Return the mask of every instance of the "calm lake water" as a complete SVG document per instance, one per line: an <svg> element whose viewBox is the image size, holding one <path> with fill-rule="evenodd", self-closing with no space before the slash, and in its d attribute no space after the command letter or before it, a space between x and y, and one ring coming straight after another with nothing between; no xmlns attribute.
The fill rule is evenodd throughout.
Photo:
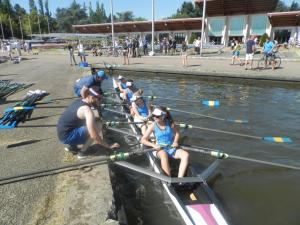
<svg viewBox="0 0 300 225"><path fill-rule="evenodd" d="M183 113L171 112L176 121L209 128L251 135L259 137L274 136L288 137L292 139L293 143L273 143L255 139L201 130L181 130L181 134L184 138L184 143L199 146L218 149L233 155L296 166L300 167L300 86L280 83L264 82L251 83L243 81L204 80L200 77L180 76L162 74L130 73L124 76L134 79L136 86L143 88L145 95L153 95L162 97L198 100L199 103L182 102L160 99L156 99L152 102L159 105L168 106L175 109L204 114L225 119L244 119L250 122L243 124L211 119ZM232 225L300 225L300 202L298 192L300 188L300 175L299 170L292 170L233 159L225 159L209 182ZM180 217L161 186L160 182L127 170L114 167L113 171L117 174L118 185L115 191L120 195L126 211L129 224L159 225L164 224L183 224ZM191 163L198 163L206 166L214 160L199 153L190 153ZM205 107L200 103L201 99L219 100L221 105L217 108L211 108ZM131 160L136 164L149 167L147 159L143 156ZM110 81L104 81L104 90L112 90ZM121 116L114 115L115 120L122 120ZM122 142L120 135L115 136Z"/></svg>

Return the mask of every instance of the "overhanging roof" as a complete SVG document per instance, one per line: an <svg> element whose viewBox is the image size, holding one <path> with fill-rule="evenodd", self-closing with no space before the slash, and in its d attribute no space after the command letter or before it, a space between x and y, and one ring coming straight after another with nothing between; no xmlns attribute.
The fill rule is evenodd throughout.
<svg viewBox="0 0 300 225"><path fill-rule="evenodd" d="M219 16L228 15L249 14L264 13L273 12L277 6L278 0L205 0L207 1L206 10L207 16ZM202 7L203 5L204 0L195 0L195 3Z"/></svg>
<svg viewBox="0 0 300 225"><path fill-rule="evenodd" d="M269 13L267 14L271 23L273 27L290 26L300 26L300 11L294 11L292 12L285 12Z"/></svg>
<svg viewBox="0 0 300 225"><path fill-rule="evenodd" d="M159 20L155 21L155 31L169 31L192 30L201 30L202 24L202 18L186 18L182 19ZM122 22L114 23L114 33L143 32L151 32L152 28L152 21L131 21L129 22ZM83 33L101 33L105 34L107 33L111 33L111 23L104 23L100 24L95 24L77 25L73 25L73 29L78 32Z"/></svg>

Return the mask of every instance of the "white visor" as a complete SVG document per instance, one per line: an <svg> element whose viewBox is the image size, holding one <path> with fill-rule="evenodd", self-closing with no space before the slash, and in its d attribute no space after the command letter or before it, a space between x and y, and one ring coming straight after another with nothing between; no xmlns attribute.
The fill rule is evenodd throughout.
<svg viewBox="0 0 300 225"><path fill-rule="evenodd" d="M133 85L133 83L131 82L126 82L126 86L129 87Z"/></svg>
<svg viewBox="0 0 300 225"><path fill-rule="evenodd" d="M152 115L157 116L161 116L166 114L161 110L157 108L156 107L152 113Z"/></svg>
<svg viewBox="0 0 300 225"><path fill-rule="evenodd" d="M120 80L124 78L123 76L119 75L118 78L118 80Z"/></svg>
<svg viewBox="0 0 300 225"><path fill-rule="evenodd" d="M142 98L142 96L138 96L134 95L133 96L131 99L132 102L137 100L141 98Z"/></svg>

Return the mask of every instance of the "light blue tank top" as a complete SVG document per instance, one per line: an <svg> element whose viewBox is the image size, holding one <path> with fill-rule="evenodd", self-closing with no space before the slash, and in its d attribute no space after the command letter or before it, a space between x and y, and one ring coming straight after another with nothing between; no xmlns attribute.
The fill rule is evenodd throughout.
<svg viewBox="0 0 300 225"><path fill-rule="evenodd" d="M174 137L174 133L172 127L171 129L170 123L168 120L166 123L165 129L160 129L157 124L156 122L154 125L154 134L156 138L157 144L163 146L168 145L172 145Z"/></svg>
<svg viewBox="0 0 300 225"><path fill-rule="evenodd" d="M126 83L124 83L120 82L120 86L121 84L122 89L126 89L127 88Z"/></svg>
<svg viewBox="0 0 300 225"><path fill-rule="evenodd" d="M144 100L144 106L142 108L137 105L135 106L137 106L137 110L139 114L143 117L147 117L148 115L148 110L146 102Z"/></svg>

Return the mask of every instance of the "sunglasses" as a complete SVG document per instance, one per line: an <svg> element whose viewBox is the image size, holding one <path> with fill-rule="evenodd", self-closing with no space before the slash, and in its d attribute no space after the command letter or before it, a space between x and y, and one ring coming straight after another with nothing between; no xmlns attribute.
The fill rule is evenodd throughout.
<svg viewBox="0 0 300 225"><path fill-rule="evenodd" d="M161 118L162 116L163 115L157 116L158 115L153 115L154 118Z"/></svg>

